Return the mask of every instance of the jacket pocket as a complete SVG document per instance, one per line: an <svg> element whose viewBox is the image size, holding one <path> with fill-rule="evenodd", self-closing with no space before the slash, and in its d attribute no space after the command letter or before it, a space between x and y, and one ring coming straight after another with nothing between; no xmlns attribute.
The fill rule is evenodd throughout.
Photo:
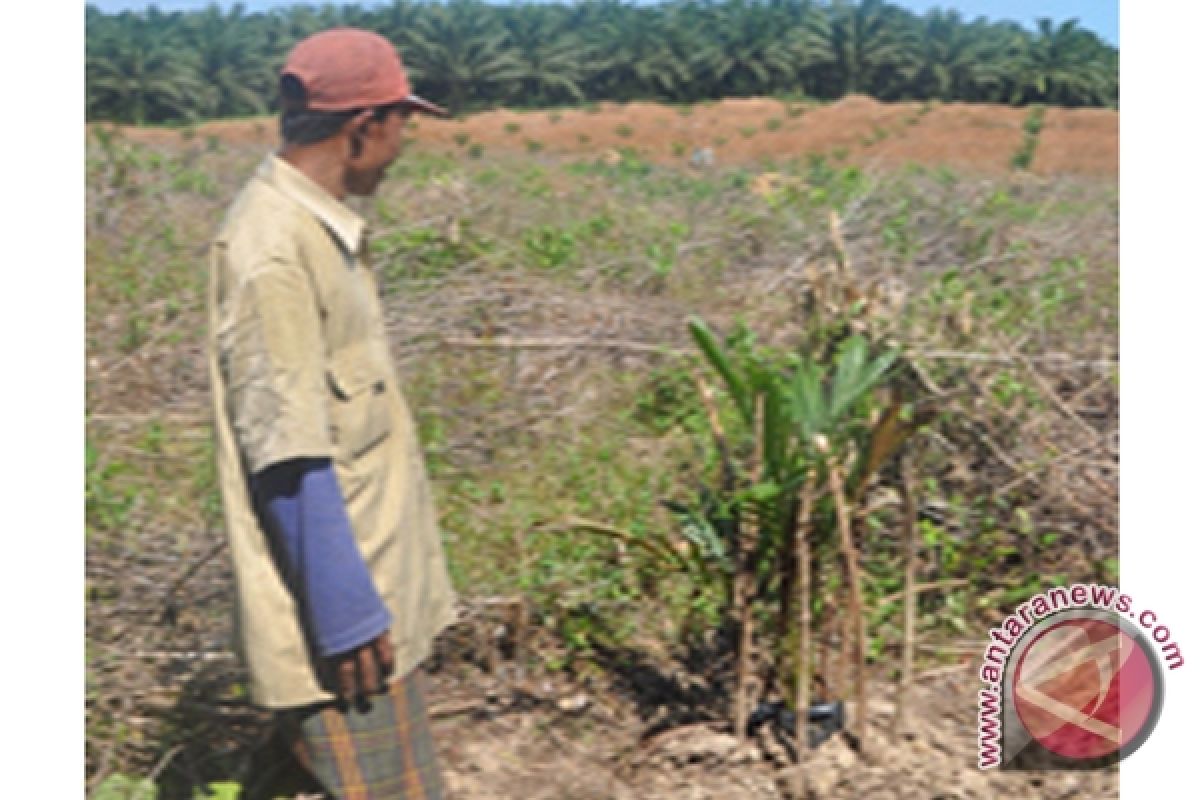
<svg viewBox="0 0 1200 800"><path fill-rule="evenodd" d="M368 344L364 342L339 350L331 356L327 371L332 397L330 413L331 434L339 460L351 461L364 454L388 437L392 427L391 412L387 389L386 371Z"/></svg>

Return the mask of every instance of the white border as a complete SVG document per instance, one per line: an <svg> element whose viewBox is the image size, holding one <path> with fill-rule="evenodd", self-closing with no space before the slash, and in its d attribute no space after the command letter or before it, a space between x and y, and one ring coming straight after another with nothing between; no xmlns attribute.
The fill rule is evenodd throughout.
<svg viewBox="0 0 1200 800"><path fill-rule="evenodd" d="M1191 759L1200 675L1200 629L1196 624L1197 586L1194 551L1200 523L1193 504L1198 495L1194 465L1200 445L1200 429L1192 419L1198 396L1191 353L1198 341L1197 213L1200 207L1194 195L1200 179L1193 81L1197 11L1195 4L1172 4L1168 18L1161 4L1126 2L1122 6L1121 220L1121 588L1168 623L1184 654L1185 666L1167 673L1164 711L1158 727L1144 747L1120 765L1122 799L1179 796L1175 786Z"/></svg>
<svg viewBox="0 0 1200 800"><path fill-rule="evenodd" d="M0 561L0 603L6 647L3 661L4 711L17 735L8 737L3 794L14 797L81 797L84 789L84 613L83 382L84 318L83 243L84 4L18 4L5 7L5 22L0 31L0 62L5 78L4 123L0 151L4 159L5 221L4 291L0 293L0 330L5 378L0 423L3 463L5 555Z"/></svg>

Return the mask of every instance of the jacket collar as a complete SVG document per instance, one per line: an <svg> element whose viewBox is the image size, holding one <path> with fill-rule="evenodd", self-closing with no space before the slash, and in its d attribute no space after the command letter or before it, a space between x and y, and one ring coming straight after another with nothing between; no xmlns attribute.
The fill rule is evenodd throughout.
<svg viewBox="0 0 1200 800"><path fill-rule="evenodd" d="M285 195L305 208L326 226L349 253L359 254L366 228L365 220L297 169L275 154L269 154L259 169L259 175Z"/></svg>

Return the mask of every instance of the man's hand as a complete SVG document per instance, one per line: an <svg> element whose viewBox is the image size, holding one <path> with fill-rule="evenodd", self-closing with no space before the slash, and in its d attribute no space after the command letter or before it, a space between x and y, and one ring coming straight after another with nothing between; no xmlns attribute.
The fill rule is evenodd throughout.
<svg viewBox="0 0 1200 800"><path fill-rule="evenodd" d="M386 678L391 675L394 668L393 650L389 632L385 631L377 638L355 649L329 658L329 663L340 699L349 703L373 693L380 693L386 690Z"/></svg>

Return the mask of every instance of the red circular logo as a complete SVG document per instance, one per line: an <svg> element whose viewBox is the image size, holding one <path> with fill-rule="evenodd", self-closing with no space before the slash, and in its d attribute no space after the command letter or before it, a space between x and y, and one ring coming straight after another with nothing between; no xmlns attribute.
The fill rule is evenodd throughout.
<svg viewBox="0 0 1200 800"><path fill-rule="evenodd" d="M1012 679L1015 710L1030 736L1051 752L1070 759L1086 760L1105 757L1130 746L1148 724L1154 725L1153 713L1160 688L1156 670L1143 644L1115 622L1092 618L1072 618L1046 628L1034 638L1021 656Z"/></svg>

